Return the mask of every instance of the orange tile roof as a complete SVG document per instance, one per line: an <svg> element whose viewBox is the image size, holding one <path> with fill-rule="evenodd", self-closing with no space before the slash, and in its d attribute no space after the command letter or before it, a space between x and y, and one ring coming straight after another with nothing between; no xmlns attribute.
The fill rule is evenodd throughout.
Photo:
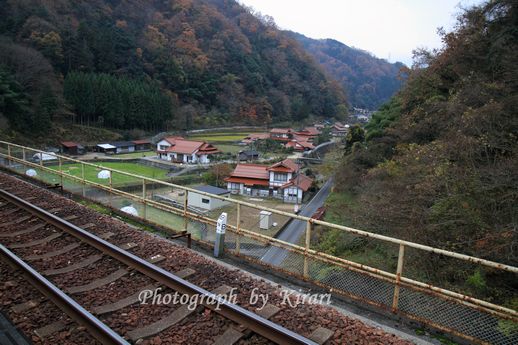
<svg viewBox="0 0 518 345"><path fill-rule="evenodd" d="M269 167L268 168L269 171L288 172L293 172L298 171L299 167L299 165L294 162L294 161L290 159L286 159L273 165Z"/></svg>
<svg viewBox="0 0 518 345"><path fill-rule="evenodd" d="M238 164L233 172L232 171L231 177L239 177L266 180L268 183L269 179L268 166L264 165L252 164Z"/></svg>
<svg viewBox="0 0 518 345"><path fill-rule="evenodd" d="M293 130L290 128L272 128L270 131L270 133L280 133L284 134L289 133Z"/></svg>
<svg viewBox="0 0 518 345"><path fill-rule="evenodd" d="M165 137L161 140L165 140L169 143L173 145L175 145L176 141L176 140L180 139L184 139L183 137L179 136L168 136L170 137Z"/></svg>
<svg viewBox="0 0 518 345"><path fill-rule="evenodd" d="M62 146L69 148L76 147L79 145L78 143L70 141L63 141L65 142L61 142Z"/></svg>
<svg viewBox="0 0 518 345"><path fill-rule="evenodd" d="M299 174L299 175L280 187L282 190L291 186L295 186L304 191L305 192L310 188L313 182L313 180L305 175L301 174Z"/></svg>
<svg viewBox="0 0 518 345"><path fill-rule="evenodd" d="M185 154L192 154L197 151L201 151L200 153L204 154L208 154L219 153L218 149L212 145L202 141L193 141L184 139L180 137L169 137L162 139L169 142L172 146L165 151L169 152Z"/></svg>

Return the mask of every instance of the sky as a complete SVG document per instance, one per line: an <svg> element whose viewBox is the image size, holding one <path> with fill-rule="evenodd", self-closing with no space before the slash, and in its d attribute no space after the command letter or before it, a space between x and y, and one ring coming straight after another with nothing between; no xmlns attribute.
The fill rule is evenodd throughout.
<svg viewBox="0 0 518 345"><path fill-rule="evenodd" d="M392 62L400 61L408 65L412 64L412 50L422 47L432 49L441 47L442 43L436 29L442 27L447 31L451 31L456 23L456 16L461 10L461 6L465 8L482 3L483 0L315 0L239 0L239 2L265 15L272 16L280 29L291 30L312 38L332 38L345 44L371 52L376 56Z"/></svg>

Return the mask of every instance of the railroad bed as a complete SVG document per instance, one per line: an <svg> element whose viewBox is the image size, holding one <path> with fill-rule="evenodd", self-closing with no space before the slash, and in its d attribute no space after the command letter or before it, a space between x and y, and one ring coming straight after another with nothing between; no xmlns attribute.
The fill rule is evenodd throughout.
<svg viewBox="0 0 518 345"><path fill-rule="evenodd" d="M116 219L98 213L72 201L0 172L0 240L2 252L0 263L0 308L34 344L90 344L99 343L176 344L267 344L275 343L312 344L408 344L404 340L341 314L333 308L317 304L299 304L295 308L283 302L282 288L257 279L241 271L229 269L191 250L154 235L135 229ZM235 296L235 303L223 302L219 311L208 303L191 309L185 304L141 304L137 298L142 291L158 289L162 296L176 293L203 296ZM249 296L259 293L270 297L263 310L257 310L263 303L253 304ZM28 281L29 273L22 270L35 270L40 285ZM40 287L48 282L58 288L49 293Z"/></svg>

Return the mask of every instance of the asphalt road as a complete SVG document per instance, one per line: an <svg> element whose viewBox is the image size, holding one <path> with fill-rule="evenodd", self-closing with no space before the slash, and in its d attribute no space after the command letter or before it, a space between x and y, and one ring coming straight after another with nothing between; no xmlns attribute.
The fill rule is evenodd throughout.
<svg viewBox="0 0 518 345"><path fill-rule="evenodd" d="M326 181L322 187L306 206L299 212L299 215L310 217L314 214L319 207L323 206L325 201L330 193L333 183L333 179L331 178ZM306 222L301 220L294 219L289 223L277 237L279 239L283 241L295 244L298 243L299 239L305 234L306 228ZM275 266L279 266L287 256L288 251L284 249L275 246L271 246L263 256L262 255L261 261Z"/></svg>

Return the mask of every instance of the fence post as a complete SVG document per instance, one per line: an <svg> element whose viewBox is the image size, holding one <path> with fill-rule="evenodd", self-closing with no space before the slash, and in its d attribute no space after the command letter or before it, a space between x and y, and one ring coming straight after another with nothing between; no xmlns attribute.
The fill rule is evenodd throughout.
<svg viewBox="0 0 518 345"><path fill-rule="evenodd" d="M304 278L309 278L309 270L308 255L307 255L310 248L311 232L312 228L312 224L310 220L308 220L306 224L306 234L305 243L304 264L304 269L303 274Z"/></svg>
<svg viewBox="0 0 518 345"><path fill-rule="evenodd" d="M146 193L147 195L146 188L146 183L145 179L142 179L142 189L143 207L143 218L146 219L147 215L147 208Z"/></svg>
<svg viewBox="0 0 518 345"><path fill-rule="evenodd" d="M84 197L86 196L85 189L85 174L84 163L81 163L81 168L82 184L82 196Z"/></svg>
<svg viewBox="0 0 518 345"><path fill-rule="evenodd" d="M22 158L25 162L26 160L26 154L25 147L22 147Z"/></svg>
<svg viewBox="0 0 518 345"><path fill-rule="evenodd" d="M112 207L113 207L112 196L112 177L113 171L109 170L108 171L110 172L109 177L109 206Z"/></svg>
<svg viewBox="0 0 518 345"><path fill-rule="evenodd" d="M392 308L392 312L397 312L398 308L399 298L400 284L402 272L403 271L404 253L405 248L403 244L400 244L399 250L397 267L396 278L394 289L394 292Z"/></svg>
<svg viewBox="0 0 518 345"><path fill-rule="evenodd" d="M238 255L240 251L240 225L241 219L240 221L241 215L240 216L241 210L241 206L238 202L237 205L237 215L236 234L236 249L235 251Z"/></svg>
<svg viewBox="0 0 518 345"><path fill-rule="evenodd" d="M187 231L188 225L187 211L188 203L188 192L189 191L185 190L184 195L184 215L183 213L184 219L184 231Z"/></svg>
<svg viewBox="0 0 518 345"><path fill-rule="evenodd" d="M58 157L59 170L60 182L61 187L63 190L63 178L62 165L62 161L61 157Z"/></svg>
<svg viewBox="0 0 518 345"><path fill-rule="evenodd" d="M11 147L9 143L7 145L7 153L8 159L7 166L10 167L11 165Z"/></svg>

